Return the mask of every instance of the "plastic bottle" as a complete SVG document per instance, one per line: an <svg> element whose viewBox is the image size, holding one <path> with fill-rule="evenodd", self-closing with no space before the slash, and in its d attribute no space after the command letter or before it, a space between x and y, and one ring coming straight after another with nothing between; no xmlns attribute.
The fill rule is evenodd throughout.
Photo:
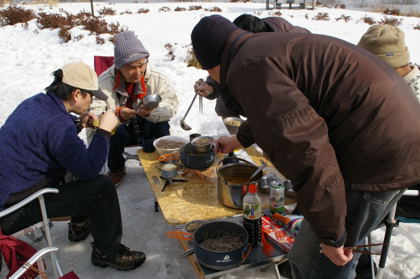
<svg viewBox="0 0 420 279"><path fill-rule="evenodd" d="M262 203L261 199L257 191L257 186L254 184L250 184L248 188L248 192L243 199L243 224L249 235L249 243L254 247L258 245L261 241L261 231Z"/></svg>

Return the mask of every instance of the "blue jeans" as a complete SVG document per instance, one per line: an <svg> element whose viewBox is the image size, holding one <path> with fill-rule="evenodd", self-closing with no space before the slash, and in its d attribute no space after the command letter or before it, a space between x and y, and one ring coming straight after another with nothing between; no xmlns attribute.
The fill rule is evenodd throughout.
<svg viewBox="0 0 420 279"><path fill-rule="evenodd" d="M124 169L125 161L123 154L124 148L129 145L143 145L143 152L154 152L155 150L153 143L154 140L163 136L169 135L169 129L170 127L168 121L158 123L154 123L140 117L131 120L126 124L120 125L117 129L116 134L111 137L110 142L110 146L108 158L108 167L111 172L120 171Z"/></svg>
<svg viewBox="0 0 420 279"><path fill-rule="evenodd" d="M320 242L317 236L312 230L309 222L304 220L300 231L296 239L293 247L288 256L292 271L292 275L294 279L349 279L354 278L354 273L360 254L354 252L352 261L343 266L337 266L328 259L324 254L320 253ZM346 191L347 206L346 226L347 236L345 247L349 247L359 245L364 243L365 239L371 231L377 228L404 192L404 190L396 190L398 191L376 192Z"/></svg>

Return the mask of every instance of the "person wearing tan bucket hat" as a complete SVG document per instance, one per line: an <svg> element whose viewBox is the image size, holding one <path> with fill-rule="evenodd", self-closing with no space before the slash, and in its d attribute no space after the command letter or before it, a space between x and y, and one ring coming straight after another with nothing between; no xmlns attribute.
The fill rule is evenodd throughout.
<svg viewBox="0 0 420 279"><path fill-rule="evenodd" d="M0 210L15 204L41 188L48 187L55 187L59 189L59 194L45 196L46 211L50 218L72 216L72 221L69 227L69 241L79 241L85 239L91 232L93 237L92 263L103 267L108 266L123 270L133 269L141 265L145 260L145 253L130 250L120 243L122 236L122 224L118 196L111 180L108 176L99 174L107 158L110 137L110 133L119 122L113 112L106 112L100 116L100 123L88 148L78 136L79 129L93 126L92 120L99 118L88 111L92 101L93 96L105 100L106 96L98 88L98 78L91 67L82 62L68 63L53 73L54 80L46 89L46 93L40 93L28 98L18 105L0 129L0 206ZM6 236L41 221L38 201L35 200L13 214L0 219L0 227ZM64 181L64 175L69 171L77 178L69 182ZM84 223L79 222L82 215L88 217ZM73 114L80 115L77 119Z"/></svg>
<svg viewBox="0 0 420 279"><path fill-rule="evenodd" d="M398 72L399 75L403 78L413 91L420 103L420 71L418 67L410 64L410 58L409 51L405 43L405 34L399 27L390 25L380 24L370 27L362 36L357 45L369 51L377 56L387 63Z"/></svg>

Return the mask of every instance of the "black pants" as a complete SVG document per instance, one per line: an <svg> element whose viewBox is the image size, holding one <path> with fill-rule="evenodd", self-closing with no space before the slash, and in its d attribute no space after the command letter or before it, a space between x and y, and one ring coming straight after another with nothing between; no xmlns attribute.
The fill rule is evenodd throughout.
<svg viewBox="0 0 420 279"><path fill-rule="evenodd" d="M95 180L90 182L78 180L58 186L59 194L46 194L45 197L46 208L48 217L59 217L83 215L87 217L90 223L95 248L99 249L103 253L111 255L117 252L122 236L122 225L120 209L117 193L114 185L108 176L101 175ZM0 224L4 234L9 235L14 233L41 221L42 217L38 200L38 198L19 210L2 218Z"/></svg>
<svg viewBox="0 0 420 279"><path fill-rule="evenodd" d="M125 161L123 154L124 148L129 145L143 145L143 152L154 152L155 150L153 143L154 140L163 136L169 135L169 129L170 127L168 121L158 123L154 123L140 117L137 117L130 120L129 123L121 125L117 128L116 134L111 137L110 142L110 146L108 158L108 167L111 172L120 171L124 169Z"/></svg>

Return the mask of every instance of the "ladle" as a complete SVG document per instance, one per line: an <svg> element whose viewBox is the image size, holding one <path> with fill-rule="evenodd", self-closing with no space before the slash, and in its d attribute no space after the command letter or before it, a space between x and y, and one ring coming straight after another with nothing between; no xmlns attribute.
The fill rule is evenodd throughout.
<svg viewBox="0 0 420 279"><path fill-rule="evenodd" d="M261 166L257 168L257 170L253 173L245 184L248 184L254 180L255 178L267 165L264 161L261 161Z"/></svg>
<svg viewBox="0 0 420 279"><path fill-rule="evenodd" d="M191 130L191 127L187 124L185 123L185 119L189 112L198 94L196 93L185 114L183 118L181 119L180 124L182 129L187 130Z"/></svg>

